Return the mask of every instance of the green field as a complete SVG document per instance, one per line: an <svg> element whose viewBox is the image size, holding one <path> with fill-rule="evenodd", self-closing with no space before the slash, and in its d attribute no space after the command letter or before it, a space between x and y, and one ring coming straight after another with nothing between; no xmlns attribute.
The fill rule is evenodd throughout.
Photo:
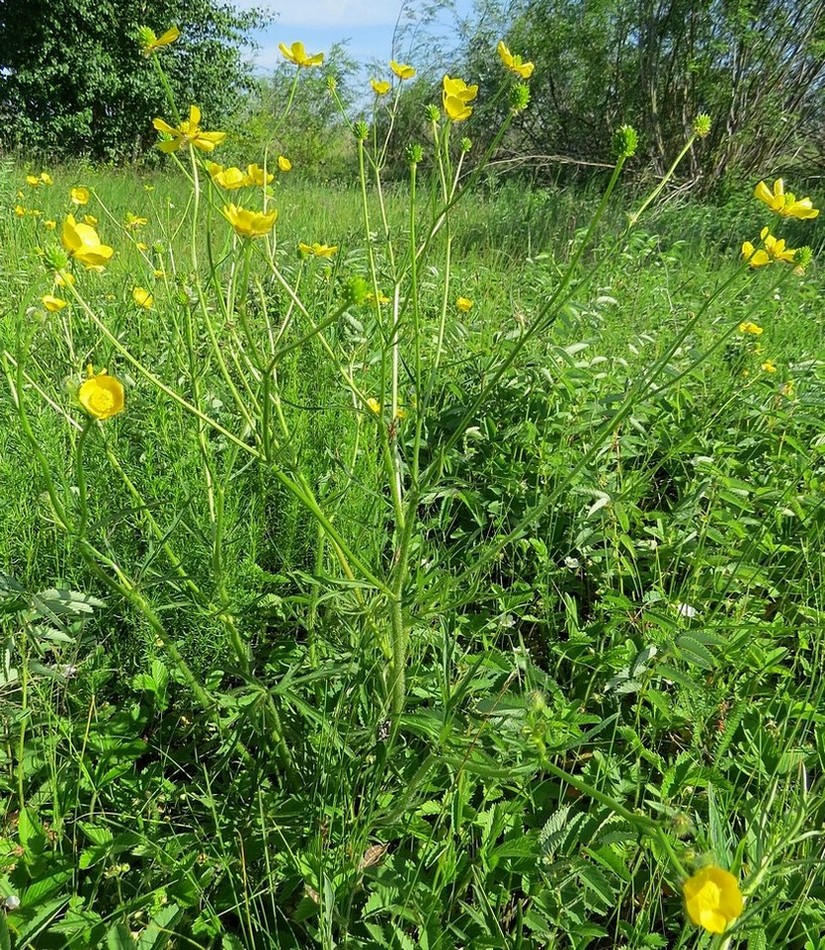
<svg viewBox="0 0 825 950"><path fill-rule="evenodd" d="M228 192L211 180L207 155L186 146L155 172L5 164L0 179L0 513L0 613L2 628L0 783L0 948L591 948L821 948L825 919L823 767L825 763L825 355L818 221L778 216L752 196L755 179L724 207L657 199L634 221L645 197L618 176L584 188L527 189L519 180L464 173L458 137L444 121L404 183L381 185L380 143L363 142L363 176L330 185L277 169L273 183ZM812 245L815 259L801 275L798 257L749 268L741 249L767 225L792 248ZM244 237L225 216L228 204L279 212L260 237ZM705 910L699 921L690 886L710 875Z"/></svg>

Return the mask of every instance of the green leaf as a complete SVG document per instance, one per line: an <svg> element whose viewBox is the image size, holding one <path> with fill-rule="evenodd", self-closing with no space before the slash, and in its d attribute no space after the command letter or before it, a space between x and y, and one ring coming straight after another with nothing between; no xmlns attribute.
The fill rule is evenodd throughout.
<svg viewBox="0 0 825 950"><path fill-rule="evenodd" d="M134 950L137 946L128 929L123 923L117 923L109 929L106 937L108 950Z"/></svg>

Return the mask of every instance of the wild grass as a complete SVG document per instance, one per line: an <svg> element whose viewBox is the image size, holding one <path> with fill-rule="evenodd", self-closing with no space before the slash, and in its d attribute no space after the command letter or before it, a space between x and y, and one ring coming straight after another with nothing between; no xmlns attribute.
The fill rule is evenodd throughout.
<svg viewBox="0 0 825 950"><path fill-rule="evenodd" d="M412 213L409 189L365 189L373 230L366 235L362 191L302 182L299 167L274 183L278 238L255 244L253 283L243 284L243 253L205 190L198 219L182 174L50 168L55 185L26 191L24 168L3 171L0 347L8 386L0 396L0 605L4 622L0 783L8 802L0 838L0 947L786 947L816 949L825 919L822 861L825 366L817 265L798 278L789 267L743 268L738 249L762 227L759 209L667 206L628 231L625 214L639 203L616 191L579 262L573 264L600 196L477 186L450 213L449 236L439 227L438 166L422 163ZM58 314L42 308L55 268L36 251L57 243L42 221L65 219L71 186L93 190L88 211L117 256L100 275L76 268L78 292ZM747 900L726 934L712 937L685 918L680 876L708 863L734 871ZM101 423L86 418L74 396L88 362L125 383L126 411ZM399 287L403 330L363 293L375 285L391 298ZM411 226L433 246L410 277L396 263L412 258ZM331 259L300 260L298 241L339 246ZM133 286L151 287L154 308L135 306ZM136 232L123 227L129 212L148 218ZM269 384L258 350L276 355ZM468 314L455 309L457 295L474 301ZM18 202L43 214L14 215Z"/></svg>

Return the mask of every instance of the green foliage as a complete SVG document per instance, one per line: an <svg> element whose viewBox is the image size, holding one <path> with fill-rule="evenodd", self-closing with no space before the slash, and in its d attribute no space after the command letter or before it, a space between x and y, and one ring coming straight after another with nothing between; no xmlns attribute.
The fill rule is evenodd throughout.
<svg viewBox="0 0 825 950"><path fill-rule="evenodd" d="M706 859L732 871L748 900L729 937L753 947L815 947L825 921L821 876L825 617L825 371L817 268L801 279L781 263L754 272L738 263L741 241L764 226L765 209L668 206L647 232L629 225L623 196L491 186L462 191L459 137L436 123L437 148L416 148L405 185L383 190L381 138L363 122L368 181L333 189L291 176L226 196L195 157L197 180L51 167L54 185L25 185L25 170L4 166L0 360L7 384L0 392L0 614L3 660L0 700L0 948L249 948L678 947L709 943L685 919L680 883ZM77 267L65 309L51 313L41 301L58 288L38 249L57 242L44 223L67 213L69 187L83 183L93 192L88 211L117 252L102 274ZM100 422L85 416L74 397L86 362L119 378L126 389L126 411ZM221 211L231 201L279 208L276 237L238 239ZM298 241L337 246L331 257L297 253ZM135 305L135 285L152 288L152 310ZM761 336L740 332L741 321L759 321Z"/></svg>
<svg viewBox="0 0 825 950"><path fill-rule="evenodd" d="M465 24L466 74L483 85L478 108L467 128L482 142L500 122L501 104L484 106L484 90L495 88L501 69L494 45L503 36L511 49L537 64L530 82L534 106L514 123L506 144L514 158L531 155L530 164L572 160L583 164L582 173L587 174L587 162L610 162L611 133L627 121L639 130L641 165L662 175L680 149L697 114L707 112L713 121L708 139L695 145L683 174L700 181L700 191L732 194L742 173L759 175L790 163L802 169L816 156L821 134L824 12L817 0L774 0L761 4L684 0L641 4L627 0L553 0L547 3L485 1L478 4L478 14Z"/></svg>
<svg viewBox="0 0 825 950"><path fill-rule="evenodd" d="M149 5L135 2L75 0L6 0L0 13L0 69L4 75L0 99L3 146L60 158L84 156L107 160L135 160L156 140L151 119L166 112L165 97L159 79L147 66L138 41L138 28L146 25L159 34L175 24L183 31L177 43L161 51L174 89L184 104L198 103L214 129L230 121L249 82L242 52L248 44L248 31L262 21L258 12L243 12L214 0L155 0Z"/></svg>

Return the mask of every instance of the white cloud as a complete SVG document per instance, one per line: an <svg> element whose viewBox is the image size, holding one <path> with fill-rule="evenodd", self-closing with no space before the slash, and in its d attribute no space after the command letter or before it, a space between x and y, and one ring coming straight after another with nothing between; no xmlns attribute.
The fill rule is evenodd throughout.
<svg viewBox="0 0 825 950"><path fill-rule="evenodd" d="M392 0L306 0L302 3L294 2L287 6L283 5L283 0L271 2L256 0L235 0L235 5L240 8L258 7L262 6L277 14L277 27L345 28L395 25L404 2Z"/></svg>

